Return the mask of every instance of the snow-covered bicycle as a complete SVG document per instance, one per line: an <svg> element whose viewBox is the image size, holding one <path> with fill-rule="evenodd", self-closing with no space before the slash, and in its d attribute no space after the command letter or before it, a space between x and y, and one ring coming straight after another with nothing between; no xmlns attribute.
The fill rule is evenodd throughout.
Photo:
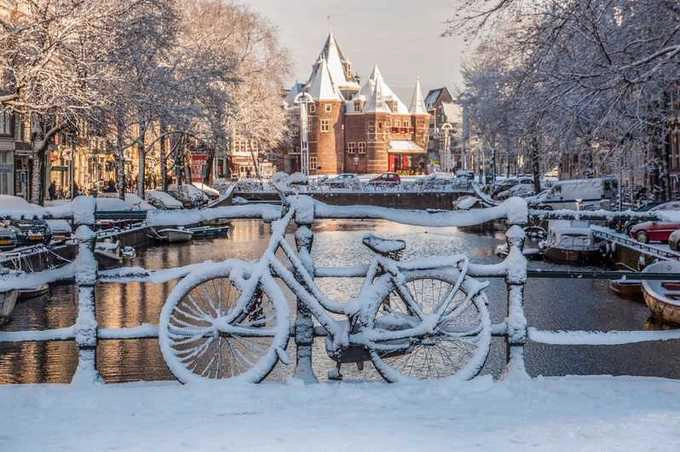
<svg viewBox="0 0 680 452"><path fill-rule="evenodd" d="M387 240L369 234L362 242L375 253L358 296L342 303L325 296L308 269L311 264L309 254L301 255L286 238L286 229L297 213L294 201L282 218L272 223L271 240L262 257L254 263L232 260L206 265L183 278L171 292L161 312L159 334L161 350L168 366L177 379L185 383L210 379L232 379L259 383L273 370L279 360L288 363L287 347L292 329L289 304L279 283L285 285L302 303L326 332L326 352L338 363L356 363L361 370L365 361L371 361L380 375L389 382L417 379L443 378L469 379L477 375L486 361L491 339L491 326L484 289L488 283L478 282L467 274L469 260L463 255L419 259L401 263L397 257L406 246L402 240ZM291 265L287 265L276 253L280 250Z"/></svg>

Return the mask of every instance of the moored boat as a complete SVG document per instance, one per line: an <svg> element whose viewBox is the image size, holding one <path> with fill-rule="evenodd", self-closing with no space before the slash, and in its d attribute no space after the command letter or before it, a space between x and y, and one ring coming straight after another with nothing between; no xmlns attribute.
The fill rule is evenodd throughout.
<svg viewBox="0 0 680 452"><path fill-rule="evenodd" d="M225 225L221 226L199 226L195 227L187 228L188 231L192 232L194 238L207 238L224 237L228 236L231 226L229 225Z"/></svg>
<svg viewBox="0 0 680 452"><path fill-rule="evenodd" d="M591 230L588 226L575 224L574 222L554 221L550 223L547 239L542 244L544 258L555 263L571 265L595 265L600 263L603 258L599 245L595 243L594 237Z"/></svg>
<svg viewBox="0 0 680 452"><path fill-rule="evenodd" d="M193 237L193 233L191 230L178 228L166 228L158 230L151 229L151 238L152 238L158 241L169 243L181 243L191 241Z"/></svg>
<svg viewBox="0 0 680 452"><path fill-rule="evenodd" d="M640 280L620 279L610 281L609 286L610 291L622 298L639 302L643 302L642 284Z"/></svg>
<svg viewBox="0 0 680 452"><path fill-rule="evenodd" d="M35 287L27 288L18 290L18 300L27 300L40 297L49 294L49 284L42 284Z"/></svg>
<svg viewBox="0 0 680 452"><path fill-rule="evenodd" d="M680 281L644 280L642 285L645 302L655 317L669 323L680 324ZM680 262L670 261L661 261L646 267L642 272L649 273L657 273L680 274Z"/></svg>
<svg viewBox="0 0 680 452"><path fill-rule="evenodd" d="M12 313L15 307L18 296L18 290L8 290L10 291L0 292L0 325L7 323L10 319Z"/></svg>

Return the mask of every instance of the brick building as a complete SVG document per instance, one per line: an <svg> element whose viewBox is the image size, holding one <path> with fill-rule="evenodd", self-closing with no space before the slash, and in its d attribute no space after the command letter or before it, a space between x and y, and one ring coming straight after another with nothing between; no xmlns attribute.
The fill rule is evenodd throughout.
<svg viewBox="0 0 680 452"><path fill-rule="evenodd" d="M378 67L374 68L368 80L360 86L349 61L341 51L332 33L327 39L307 83L294 85L286 98L286 103L292 116L298 115L299 111L293 100L301 92L307 92L315 101L308 106L309 129L310 174L335 174L343 172L372 173L391 171L406 173L420 173L426 170L429 122L430 117L425 106L419 80L416 84L409 108L405 105L386 83ZM286 169L292 172L300 169L299 144L293 143L286 156Z"/></svg>

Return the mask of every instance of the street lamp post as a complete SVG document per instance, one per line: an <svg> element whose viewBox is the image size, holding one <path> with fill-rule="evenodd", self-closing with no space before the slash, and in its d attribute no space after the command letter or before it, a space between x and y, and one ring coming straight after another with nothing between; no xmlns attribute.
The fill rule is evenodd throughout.
<svg viewBox="0 0 680 452"><path fill-rule="evenodd" d="M450 134L453 129L453 125L447 122L441 126L441 130L443 131L444 141L443 147L441 151L440 159L443 171L446 172L450 172L452 168L452 159L450 145Z"/></svg>
<svg viewBox="0 0 680 452"><path fill-rule="evenodd" d="M305 92L302 92L297 95L294 102L299 105L300 123L300 142L301 164L301 171L305 176L309 176L310 172L309 138L308 109L308 104L315 102L311 95Z"/></svg>

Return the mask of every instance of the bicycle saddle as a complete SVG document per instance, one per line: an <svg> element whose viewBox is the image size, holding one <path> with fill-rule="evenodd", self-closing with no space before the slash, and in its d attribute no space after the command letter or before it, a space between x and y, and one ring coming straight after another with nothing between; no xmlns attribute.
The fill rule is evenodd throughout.
<svg viewBox="0 0 680 452"><path fill-rule="evenodd" d="M374 235L370 234L363 237L362 243L377 254L386 255L400 252L404 250L407 244L402 240L394 240L384 239Z"/></svg>

